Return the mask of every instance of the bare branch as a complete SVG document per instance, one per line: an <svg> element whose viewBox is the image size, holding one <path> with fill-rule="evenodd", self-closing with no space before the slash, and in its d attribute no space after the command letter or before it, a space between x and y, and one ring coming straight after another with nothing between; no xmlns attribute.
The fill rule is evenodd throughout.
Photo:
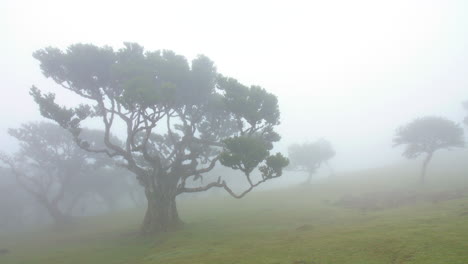
<svg viewBox="0 0 468 264"><path fill-rule="evenodd" d="M256 183L251 185L250 187L239 194L237 194L227 185L225 181L221 181L221 177L218 178L217 182L213 182L208 184L204 186L196 187L191 188L183 187L178 188L177 194L186 193L193 193L206 191L212 188L222 188L226 191L233 197L239 199L243 197L250 192L256 187L265 182L268 180L280 177L281 176L272 176L274 177L264 178Z"/></svg>

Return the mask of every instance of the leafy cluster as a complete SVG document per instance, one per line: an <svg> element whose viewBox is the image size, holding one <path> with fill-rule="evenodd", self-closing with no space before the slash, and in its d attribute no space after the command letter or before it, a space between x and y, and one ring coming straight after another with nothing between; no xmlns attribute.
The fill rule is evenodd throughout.
<svg viewBox="0 0 468 264"><path fill-rule="evenodd" d="M309 172L311 174L315 172L322 164L335 156L335 152L330 142L326 140L322 139L315 142L310 143L298 144L291 145L289 148L289 157L291 160L291 169L302 170Z"/></svg>
<svg viewBox="0 0 468 264"><path fill-rule="evenodd" d="M467 112L468 110L468 101L465 101L463 104L463 106ZM466 116L464 120L465 125L468 125L468 116Z"/></svg>
<svg viewBox="0 0 468 264"><path fill-rule="evenodd" d="M403 155L409 158L415 158L424 153L432 153L439 149L447 149L455 147L464 147L463 129L459 125L452 121L439 117L428 116L428 117L419 118L399 128L393 141L395 146L402 145L406 145Z"/></svg>
<svg viewBox="0 0 468 264"><path fill-rule="evenodd" d="M263 139L259 137L252 137L243 136L239 137L235 137L224 140L225 146L224 150L220 156L220 161L223 165L243 172L248 175L264 160L266 164L259 168L264 178L271 178L276 176L281 176L283 167L286 167L289 163L288 159L285 158L279 153L270 157L270 150L272 149L272 145L267 142Z"/></svg>

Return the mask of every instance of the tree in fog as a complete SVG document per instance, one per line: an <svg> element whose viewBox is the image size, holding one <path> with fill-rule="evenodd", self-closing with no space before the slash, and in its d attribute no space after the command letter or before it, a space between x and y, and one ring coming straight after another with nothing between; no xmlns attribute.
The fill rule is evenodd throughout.
<svg viewBox="0 0 468 264"><path fill-rule="evenodd" d="M34 57L39 60L43 74L52 79L62 88L80 96L87 102L71 109L55 103L55 95L50 93L44 94L34 86L30 92L38 104L42 115L53 120L70 131L82 148L93 152L104 153L116 159L133 172L144 189L147 201L147 208L142 227L142 233L149 234L176 229L181 224L176 207L176 196L183 193L201 192L214 188L222 188L235 198L240 198L265 181L281 176L283 167L287 166L288 160L280 154L270 155L274 143L281 138L273 129L279 124L280 113L276 96L257 86L247 87L235 80L218 74L212 61L204 56L199 56L189 63L186 58L171 51L145 51L139 44L125 43L124 48L116 51L109 47L99 47L88 44L74 44L64 51L54 48L45 48L34 53ZM241 171L250 187L239 193L231 189L221 177L214 181L198 186L186 187L186 182L213 169L218 162L225 166ZM95 117L101 121L105 132L103 139L106 148L92 148L80 135L82 121ZM111 131L121 131L123 145L109 138ZM257 168L262 172L259 179L252 179L252 172Z"/></svg>
<svg viewBox="0 0 468 264"><path fill-rule="evenodd" d="M63 224L69 221L72 211L79 200L88 190L79 183L88 175L93 173L96 169L105 164L104 160L109 160L105 155L94 155L79 148L74 141L73 137L67 131L55 124L42 122L43 123L31 123L23 124L19 129L9 129L8 133L19 141L19 151L11 157L5 154L0 154L0 160L11 169L19 185L32 196L38 203L44 207L56 224Z"/></svg>
<svg viewBox="0 0 468 264"><path fill-rule="evenodd" d="M103 202L110 211L114 211L119 208L119 203L125 200L130 201L136 206L141 206L142 202L140 196L143 194L142 189L138 184L132 175L126 169L113 166L107 166L99 169L92 175L88 175L82 184L88 185L87 189L91 195L93 195Z"/></svg>
<svg viewBox="0 0 468 264"><path fill-rule="evenodd" d="M465 101L463 104L463 106L467 112L468 110L468 101ZM464 120L465 125L467 125L468 127L468 116L466 116Z"/></svg>
<svg viewBox="0 0 468 264"><path fill-rule="evenodd" d="M447 149L464 146L463 130L459 125L452 121L439 117L428 116L428 117L419 118L399 128L393 141L395 146L402 145L406 145L403 155L411 160L421 155L426 155L422 167L420 178L421 184L424 184L428 164L437 150L443 149Z"/></svg>
<svg viewBox="0 0 468 264"><path fill-rule="evenodd" d="M27 216L26 212L28 208L27 203L28 205L29 200L27 195L16 187L16 184L10 170L4 168L0 168L0 234L2 230L12 230L23 226Z"/></svg>
<svg viewBox="0 0 468 264"><path fill-rule="evenodd" d="M291 170L297 170L304 171L308 173L308 178L307 183L310 183L313 175L320 167L323 164L327 164L329 160L335 156L335 152L330 142L326 140L322 139L312 143L294 144L290 146L288 150L291 163Z"/></svg>

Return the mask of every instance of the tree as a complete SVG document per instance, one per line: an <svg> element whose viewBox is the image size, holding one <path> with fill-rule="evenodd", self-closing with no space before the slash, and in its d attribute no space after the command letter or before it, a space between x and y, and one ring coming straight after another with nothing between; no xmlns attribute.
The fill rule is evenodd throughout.
<svg viewBox="0 0 468 264"><path fill-rule="evenodd" d="M468 110L468 101L465 101L463 104L463 106L467 112ZM466 116L464 120L465 125L467 125L468 127L468 116Z"/></svg>
<svg viewBox="0 0 468 264"><path fill-rule="evenodd" d="M13 157L5 154L0 154L0 160L8 166L16 177L17 181L22 188L35 198L37 202L44 207L56 224L63 225L71 219L71 213L79 199L86 193L86 189L80 188L79 180L107 163L102 160L107 156L88 153L77 146L72 136L64 129L54 124L42 122L43 123L31 123L23 124L19 129L9 129L8 133L19 141L20 149ZM87 138L91 142L88 131L85 131Z"/></svg>
<svg viewBox="0 0 468 264"><path fill-rule="evenodd" d="M425 184L425 179L427 167L433 156L436 151L442 149L448 149L458 147L464 147L463 129L457 124L452 121L439 117L428 116L428 117L419 118L399 128L393 141L395 146L402 145L407 145L403 154L406 158L412 159L424 154L426 155L423 164L420 177L421 184Z"/></svg>
<svg viewBox="0 0 468 264"><path fill-rule="evenodd" d="M27 207L30 197L21 190L17 188L17 185L14 180L14 177L12 177L10 170L4 168L0 168L0 213L1 211L0 220L0 232L10 230L8 231L17 230L21 227L24 227L25 221L27 218Z"/></svg>
<svg viewBox="0 0 468 264"><path fill-rule="evenodd" d="M291 169L296 170L306 171L308 174L308 178L307 183L310 183L313 175L320 167L322 164L326 164L329 160L335 156L335 152L330 142L326 140L322 139L312 143L294 144L289 147L289 157L291 160Z"/></svg>
<svg viewBox="0 0 468 264"><path fill-rule="evenodd" d="M142 203L141 199L143 194L142 189L128 170L114 166L107 166L97 170L94 174L84 178L81 184L87 185L87 190L89 190L89 194L96 196L99 200L103 202L110 211L114 211L119 208L119 205L126 200L132 202L136 206L141 206Z"/></svg>
<svg viewBox="0 0 468 264"><path fill-rule="evenodd" d="M39 60L43 74L52 79L61 87L86 99L86 103L72 108L58 105L52 93L43 94L37 87L32 87L31 94L39 105L42 116L53 120L70 131L80 146L88 151L102 153L114 158L134 174L144 189L148 205L142 225L142 232L146 235L176 229L181 225L176 206L176 196L182 193L205 191L212 188L222 188L235 198L241 198L261 183L280 176L289 161L280 154L270 155L274 143L281 138L273 129L279 124L280 115L277 98L259 86L247 87L235 80L218 74L212 60L200 55L189 64L186 58L171 51L145 51L143 47L134 43L124 43L124 48L116 51L109 47L99 47L89 44L73 44L65 51L50 47L35 52L33 56ZM223 165L242 172L251 187L240 193L234 192L220 176L216 181L195 187L186 187L187 179L198 177L214 168L218 162ZM106 148L92 148L80 136L82 121L93 118L101 121L105 132L103 139ZM120 128L123 145L111 140L109 134ZM251 173L257 167L263 176L254 183Z"/></svg>

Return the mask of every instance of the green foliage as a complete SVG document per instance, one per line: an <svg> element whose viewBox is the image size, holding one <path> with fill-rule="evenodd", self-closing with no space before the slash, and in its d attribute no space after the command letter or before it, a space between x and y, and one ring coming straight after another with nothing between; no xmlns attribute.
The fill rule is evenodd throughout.
<svg viewBox="0 0 468 264"><path fill-rule="evenodd" d="M269 156L266 160L266 164L262 166L259 168L262 173L262 177L267 178L278 177L282 175L282 170L289 165L289 160L282 155L281 153L277 153L277 154Z"/></svg>
<svg viewBox="0 0 468 264"><path fill-rule="evenodd" d="M112 67L111 71L117 90L123 90L122 94L118 94L121 101L126 103L126 107L133 108L137 106L144 107L150 107L156 105L163 105L175 107L185 105L202 104L206 102L214 92L215 79L217 74L213 62L204 56L200 56L192 61L190 66L184 57L168 50L149 52L145 53L142 47L136 44L132 44L126 43L125 48L120 50L116 53L117 61Z"/></svg>
<svg viewBox="0 0 468 264"><path fill-rule="evenodd" d="M464 146L463 130L459 125L452 121L439 117L434 117L430 116L417 119L400 128L397 132L393 141L395 146L402 145L406 145L403 155L408 158L415 158L424 153L432 153L437 150L442 149L446 149Z"/></svg>
<svg viewBox="0 0 468 264"><path fill-rule="evenodd" d="M237 80L220 76L218 79L219 88L225 92L225 99L227 107L234 115L243 117L253 127L259 125L263 122L276 125L279 124L279 115L278 102L276 96L268 93L262 88L258 86L252 86L249 88L239 83Z"/></svg>
<svg viewBox="0 0 468 264"><path fill-rule="evenodd" d="M291 160L291 169L298 170L304 170L312 174L320 167L322 163L326 162L335 156L335 152L330 142L326 140L322 139L312 143L294 144L289 147L289 157Z"/></svg>
<svg viewBox="0 0 468 264"><path fill-rule="evenodd" d="M463 104L463 106L467 112L468 110L468 101L465 101ZM468 125L468 116L466 116L464 120L465 125Z"/></svg>
<svg viewBox="0 0 468 264"><path fill-rule="evenodd" d="M41 91L37 87L33 86L31 89L30 93L33 97L36 102L40 105L40 113L45 117L50 119L57 120L61 126L67 126L71 121L74 115L74 111L65 107L58 106L55 102L55 94L46 94L42 95Z"/></svg>
<svg viewBox="0 0 468 264"><path fill-rule="evenodd" d="M116 57L111 47L98 47L91 44L75 44L70 46L65 53L56 48L49 47L35 52L32 56L41 62L40 66L44 75L51 78L58 83L66 83L74 92L90 96L98 92L98 87L106 87L110 86L111 80L111 66L115 63Z"/></svg>
<svg viewBox="0 0 468 264"><path fill-rule="evenodd" d="M256 137L250 137L243 136L239 137L227 138L224 142L225 146L223 151L220 156L220 160L221 164L227 167L230 167L234 169L238 169L246 173L250 173L260 163L268 157L269 153L269 149L265 141L260 138Z"/></svg>

